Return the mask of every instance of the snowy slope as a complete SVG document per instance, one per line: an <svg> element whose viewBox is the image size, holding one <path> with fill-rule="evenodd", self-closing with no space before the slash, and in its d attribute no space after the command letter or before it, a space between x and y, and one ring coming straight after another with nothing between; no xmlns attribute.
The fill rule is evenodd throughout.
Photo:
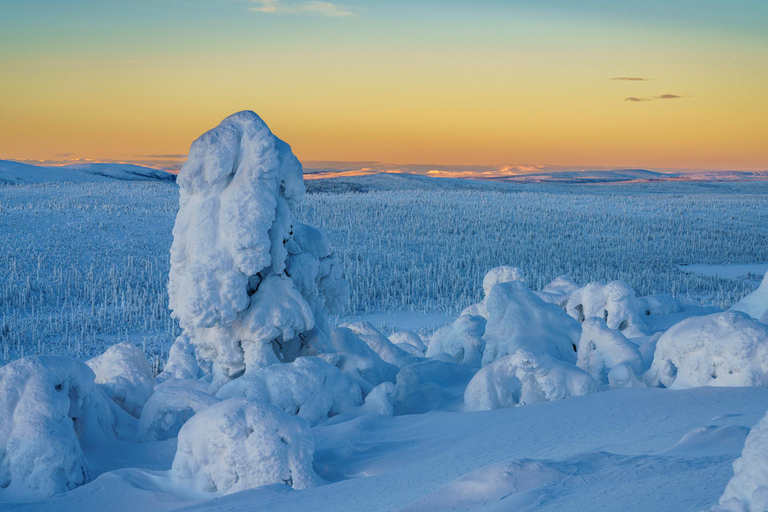
<svg viewBox="0 0 768 512"><path fill-rule="evenodd" d="M653 389L624 389L517 408L471 413L434 413L396 417L366 416L348 422L313 428L316 445L314 468L329 484L297 492L284 485L272 485L206 501L174 486L163 469L170 468L172 449L164 444L156 444L155 453L144 444L124 462L127 466L143 458L154 471L127 469L106 473L84 486L44 502L12 506L18 511L87 511L180 510L215 511L235 510L432 511L436 510L649 511L699 511L716 503L733 473L731 464L740 454L748 431L768 409L766 388L703 388L681 391Z"/></svg>
<svg viewBox="0 0 768 512"><path fill-rule="evenodd" d="M0 160L0 183L25 184L59 182L74 182L81 183L110 181L114 180L127 181L158 181L171 182L175 181L175 175L167 172L141 166L129 164L103 163L76 164L64 166L37 166L12 161Z"/></svg>

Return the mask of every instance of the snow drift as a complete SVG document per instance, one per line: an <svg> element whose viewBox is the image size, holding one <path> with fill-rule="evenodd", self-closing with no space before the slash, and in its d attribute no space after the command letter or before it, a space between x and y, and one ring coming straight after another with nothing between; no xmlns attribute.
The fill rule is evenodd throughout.
<svg viewBox="0 0 768 512"><path fill-rule="evenodd" d="M473 411L505 408L561 399L600 391L600 386L590 375L572 364L561 361L545 353L522 349L510 355L504 356L480 370L469 383L464 394L466 410Z"/></svg>
<svg viewBox="0 0 768 512"><path fill-rule="evenodd" d="M243 111L226 118L222 123L193 142L188 160L179 172L180 206L173 232L168 302L184 333L197 348L197 356L213 365L213 391L249 368L256 368L294 359L307 351L303 334L313 330L327 331L326 313L344 305L349 287L341 277L337 258L320 231L292 221L292 211L304 195L302 166L287 144L273 135L265 123L253 112Z"/></svg>
<svg viewBox="0 0 768 512"><path fill-rule="evenodd" d="M729 311L700 317L688 318L673 326L658 339L652 365L645 378L649 384L675 388L685 388L701 386L755 386L768 384L768 326L740 312Z"/></svg>
<svg viewBox="0 0 768 512"><path fill-rule="evenodd" d="M768 271L757 290L751 293L739 301L730 308L731 311L741 311L762 322L768 324Z"/></svg>
<svg viewBox="0 0 768 512"><path fill-rule="evenodd" d="M312 487L321 482L312 467L314 443L308 423L302 418L288 415L273 406L254 402L243 398L231 398L208 407L195 415L181 428L178 438L178 446L172 467L173 478L201 491L228 494L255 487L272 484L285 484L297 489Z"/></svg>

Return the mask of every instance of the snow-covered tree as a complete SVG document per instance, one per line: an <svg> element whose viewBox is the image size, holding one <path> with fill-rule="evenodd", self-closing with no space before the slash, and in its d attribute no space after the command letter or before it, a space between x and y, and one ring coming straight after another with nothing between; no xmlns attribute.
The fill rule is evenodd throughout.
<svg viewBox="0 0 768 512"><path fill-rule="evenodd" d="M302 167L289 145L273 135L262 119L250 110L232 115L193 142L188 160L179 172L180 206L173 232L169 289L170 306L189 340L195 345L198 357L212 365L214 391L246 370L293 360L307 351L306 338L313 335L325 339L329 336L326 315L329 310L338 310L347 300L348 286L342 278L338 260L320 231L292 220L292 212L304 195Z"/></svg>

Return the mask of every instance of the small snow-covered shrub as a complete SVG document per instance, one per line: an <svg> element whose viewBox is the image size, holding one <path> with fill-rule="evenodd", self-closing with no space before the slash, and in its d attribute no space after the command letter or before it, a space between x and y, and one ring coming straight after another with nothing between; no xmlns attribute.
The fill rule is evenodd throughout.
<svg viewBox="0 0 768 512"><path fill-rule="evenodd" d="M635 292L628 284L622 281L612 281L606 285L596 282L591 283L573 292L566 305L566 311L573 318L581 322L587 318L594 317L603 318L610 329L617 329L628 337L635 337L644 335L648 329L637 312Z"/></svg>
<svg viewBox="0 0 768 512"><path fill-rule="evenodd" d="M400 368L412 363L416 360L414 356L399 348L371 324L368 322L356 322L354 323L342 324L342 327L349 329L371 348L384 361Z"/></svg>
<svg viewBox="0 0 768 512"><path fill-rule="evenodd" d="M768 272L767 272L758 288L748 295L740 300L729 309L733 311L741 311L762 322L768 324Z"/></svg>
<svg viewBox="0 0 768 512"><path fill-rule="evenodd" d="M525 276L520 268L505 265L493 268L486 273L483 279L483 299L479 302L466 307L462 312L460 316L480 316L487 319L488 315L487 307L487 302L492 289L497 284L505 282L517 281L526 282Z"/></svg>
<svg viewBox="0 0 768 512"><path fill-rule="evenodd" d="M557 277L540 291L535 293L546 302L555 304L564 309L572 293L578 289L578 285L567 275L563 275Z"/></svg>
<svg viewBox="0 0 768 512"><path fill-rule="evenodd" d="M179 433L177 450L172 466L172 476L175 480L185 482L196 490L226 494L270 484L285 484L299 490L317 485L321 481L312 468L314 443L309 424L302 418L288 415L276 407L242 398L231 398L205 408L184 424Z"/></svg>
<svg viewBox="0 0 768 512"><path fill-rule="evenodd" d="M611 370L618 365L622 364L626 365L626 370L631 370L635 376L641 371L643 364L642 357L636 345L628 340L620 331L608 328L604 320L596 317L592 317L585 320L582 324L582 332L578 348L577 366L589 373L599 384L609 384L608 374Z"/></svg>
<svg viewBox="0 0 768 512"><path fill-rule="evenodd" d="M422 339L418 334L405 330L407 331L397 331L389 336L389 340L404 351L416 357L423 357L427 348Z"/></svg>
<svg viewBox="0 0 768 512"><path fill-rule="evenodd" d="M187 387L168 385L159 387L146 403L142 411L139 421L139 441L143 442L163 440L176 437L180 429L190 418L203 409L220 401L211 395L199 390Z"/></svg>
<svg viewBox="0 0 768 512"><path fill-rule="evenodd" d="M434 410L443 410L453 408L462 402L464 390L474 374L473 370L453 362L449 362L432 359L412 364L402 369L397 375L394 399L394 408L395 414L419 414Z"/></svg>
<svg viewBox="0 0 768 512"><path fill-rule="evenodd" d="M734 473L719 501L719 505L712 508L713 512L763 512L768 510L768 413L751 430L746 440L741 456L733 463Z"/></svg>
<svg viewBox="0 0 768 512"><path fill-rule="evenodd" d="M432 334L426 354L427 357L435 357L441 354L447 354L458 363L470 367L480 367L485 345L483 338L487 322L485 318L480 316L461 315L456 321L439 329Z"/></svg>
<svg viewBox="0 0 768 512"><path fill-rule="evenodd" d="M142 351L134 345L126 342L113 345L102 354L85 362L95 373L95 381L120 407L133 416L138 418L144 405L154 391L154 377L152 369L146 360Z"/></svg>
<svg viewBox="0 0 768 512"><path fill-rule="evenodd" d="M600 386L590 375L572 364L558 360L545 353L526 350L519 350L515 353L500 358L480 370L469 383L464 394L466 409L472 411L506 408L583 395L600 391Z"/></svg>
<svg viewBox="0 0 768 512"><path fill-rule="evenodd" d="M156 377L155 382L159 384L169 379L178 379L182 380L191 379L199 379L201 370L198 364L195 353L195 348L188 338L180 335L174 342L169 351L169 355L163 371Z"/></svg>
<svg viewBox="0 0 768 512"><path fill-rule="evenodd" d="M677 313L682 310L681 302L668 294L657 294L641 297L637 297L634 302L636 310L640 316L663 315Z"/></svg>
<svg viewBox="0 0 768 512"><path fill-rule="evenodd" d="M71 358L59 356L33 356L14 361L0 368L0 495L6 494L17 499L42 498L70 490L89 481L92 475L81 445L82 441L95 442L114 437L112 407L123 414L94 382L94 374L88 366Z"/></svg>
<svg viewBox="0 0 768 512"><path fill-rule="evenodd" d="M500 358L521 349L544 352L555 358L572 363L576 362L576 349L580 334L580 325L557 306L545 302L537 296L521 280L497 284L492 289L487 301L488 319L484 336L486 346L482 359L482 365L487 365Z"/></svg>
<svg viewBox="0 0 768 512"><path fill-rule="evenodd" d="M343 373L336 367L317 357L299 357L291 363L280 363L267 367L249 371L241 377L227 383L217 392L216 397L222 399L242 397L276 406L288 414L297 415L305 419L313 426L324 419L345 412L361 405L363 400L360 386Z"/></svg>
<svg viewBox="0 0 768 512"><path fill-rule="evenodd" d="M395 385L390 382L383 382L371 390L365 399L365 403L360 407L359 412L363 414L377 414L385 416L391 416L395 413L393 404L395 395Z"/></svg>
<svg viewBox="0 0 768 512"><path fill-rule="evenodd" d="M179 173L180 206L173 232L169 288L169 305L183 330L197 349L197 356L211 364L213 373L212 392L244 371L294 359L306 351L304 334L316 328L327 330L326 312L344 305L348 287L341 278L338 257L332 253L325 237L320 231L292 220L292 212L304 196L302 166L286 143L274 136L262 119L252 112L244 111L231 116L193 142L188 159Z"/></svg>
<svg viewBox="0 0 768 512"><path fill-rule="evenodd" d="M646 374L646 381L650 385L661 385L674 388L687 388L701 386L755 386L768 384L768 326L740 312L728 311L709 315L685 319L666 331L657 341L653 362L650 369Z"/></svg>

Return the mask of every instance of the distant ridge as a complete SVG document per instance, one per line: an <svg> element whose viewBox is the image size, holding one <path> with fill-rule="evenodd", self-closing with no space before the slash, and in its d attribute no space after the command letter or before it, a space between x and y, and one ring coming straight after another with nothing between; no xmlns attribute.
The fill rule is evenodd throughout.
<svg viewBox="0 0 768 512"><path fill-rule="evenodd" d="M76 164L61 166L39 166L5 160L0 160L0 184L24 184L62 182L78 182L135 181L175 182L176 176L171 173L137 165L113 163L98 163Z"/></svg>

